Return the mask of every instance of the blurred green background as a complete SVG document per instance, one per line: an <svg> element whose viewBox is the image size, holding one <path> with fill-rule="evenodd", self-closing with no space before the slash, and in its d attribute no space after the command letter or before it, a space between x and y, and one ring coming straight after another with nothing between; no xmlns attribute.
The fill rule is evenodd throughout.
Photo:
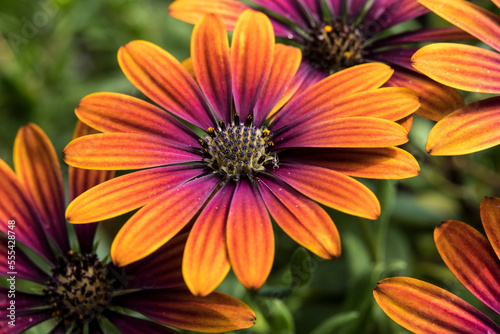
<svg viewBox="0 0 500 334"><path fill-rule="evenodd" d="M410 276L432 282L457 294L479 308L499 323L500 317L477 301L454 277L443 264L433 242L433 230L442 220L455 219L467 222L480 230L479 204L482 197L500 195L500 158L495 148L462 157L430 157L424 150L426 137L433 124L417 117L410 134L411 142L404 147L418 159L422 170L417 178L399 181L371 181L366 183L376 194L382 203L383 214L377 222L365 221L327 209L336 223L342 238L343 256L335 261L322 260L310 255L276 228L276 256L274 268L266 285L257 293L246 292L231 273L219 289L240 298L252 306L258 315L256 326L241 333L311 333L316 334L339 333L406 333L404 329L392 322L378 307L372 297L372 290L379 279L399 275ZM144 39L159 45L181 60L189 56L190 35L192 26L169 17L166 10L171 1L159 0L39 0L3 0L0 4L0 157L12 166L12 148L17 129L28 122L35 122L47 133L59 154L71 138L76 118L73 111L82 97L93 92L108 91L141 96L120 71L116 58L118 48L131 40ZM400 30L424 26L440 26L446 23L430 13L419 20L394 28ZM121 223L116 221L105 223L98 237L105 248ZM467 103L487 97L483 94L463 94ZM479 3L494 11L489 1ZM64 176L68 169L63 165Z"/></svg>

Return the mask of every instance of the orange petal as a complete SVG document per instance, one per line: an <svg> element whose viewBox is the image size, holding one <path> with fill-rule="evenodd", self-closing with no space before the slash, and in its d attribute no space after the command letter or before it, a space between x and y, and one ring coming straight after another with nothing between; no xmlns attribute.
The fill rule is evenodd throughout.
<svg viewBox="0 0 500 334"><path fill-rule="evenodd" d="M178 19L194 24L198 22L198 21L203 15L213 13L218 15L223 21L228 31L233 31L238 18L246 9L250 8L249 6L239 1L231 0L176 0L169 7L169 14Z"/></svg>
<svg viewBox="0 0 500 334"><path fill-rule="evenodd" d="M263 175L258 178L258 186L263 199L270 213L280 227L293 239L301 245L322 258L331 259L340 256L341 250L340 236L334 223L330 217L318 204L304 196L280 180Z"/></svg>
<svg viewBox="0 0 500 334"><path fill-rule="evenodd" d="M82 99L75 111L78 118L95 129L101 132L117 132L141 134L157 136L191 146L198 146L198 137L187 127L163 110L151 104L130 96L114 93L96 93L87 96Z"/></svg>
<svg viewBox="0 0 500 334"><path fill-rule="evenodd" d="M132 216L119 231L112 244L110 253L114 264L118 266L123 266L141 259L152 253L172 238L186 225L205 203L219 182L218 176L210 175L174 187L156 197Z"/></svg>
<svg viewBox="0 0 500 334"><path fill-rule="evenodd" d="M232 200L227 222L227 243L229 258L235 275L244 286L249 289L258 289L264 284L271 270L274 258L274 236L271 222L265 206L256 188L248 180L244 179L239 181Z"/></svg>
<svg viewBox="0 0 500 334"><path fill-rule="evenodd" d="M240 119L245 120L250 114L263 87L270 73L273 60L274 46L275 40L272 25L268 18L263 13L247 10L240 17L234 29L231 46L231 62L233 93L236 112L240 114Z"/></svg>
<svg viewBox="0 0 500 334"><path fill-rule="evenodd" d="M500 262L488 241L484 236L472 227L464 223L457 221L449 220L436 227L434 234L434 239L438 250L444 262L462 284L480 300L498 313L500 312Z"/></svg>
<svg viewBox="0 0 500 334"><path fill-rule="evenodd" d="M215 290L229 272L230 266L226 248L226 224L231 202L235 187L233 182L229 182L220 190L215 195L210 201L199 216L190 232L183 258L183 262L182 269L186 284L192 293L196 295L205 296L209 294Z"/></svg>
<svg viewBox="0 0 500 334"><path fill-rule="evenodd" d="M145 168L178 163L182 163L196 161L200 161L200 156L178 147L178 144L158 137L138 134L122 133L103 133L78 138L69 143L63 151L65 163L76 167L90 169L113 170L125 170Z"/></svg>
<svg viewBox="0 0 500 334"><path fill-rule="evenodd" d="M485 197L481 202L480 206L481 218L483 225L485 231L488 239L498 258L500 258L500 198L494 197Z"/></svg>
<svg viewBox="0 0 500 334"><path fill-rule="evenodd" d="M194 72L197 80L205 96L212 108L219 118L223 120L226 124L230 122L232 118L232 109L231 72L229 56L229 44L227 34L221 18L213 14L203 17L195 26L193 30L191 42L191 52Z"/></svg>
<svg viewBox="0 0 500 334"><path fill-rule="evenodd" d="M272 173L277 176L303 194L320 203L345 213L370 219L376 219L380 214L380 205L375 195L364 185L348 176L332 170L320 167L302 164L291 164L281 163L279 168Z"/></svg>
<svg viewBox="0 0 500 334"><path fill-rule="evenodd" d="M412 57L412 65L418 70L433 79L448 86L468 91L487 93L500 93L500 54L474 46L448 43L439 43L425 46L417 51Z"/></svg>
<svg viewBox="0 0 500 334"><path fill-rule="evenodd" d="M299 95L294 97L276 117L272 124L275 129L285 126L291 121L312 111L339 98L367 90L378 88L384 84L391 76L393 71L389 66L379 63L369 63L355 66L354 66L331 75L306 89Z"/></svg>
<svg viewBox="0 0 500 334"><path fill-rule="evenodd" d="M464 100L457 90L439 83L417 72L397 67L390 79L386 82L385 86L396 87L405 87L414 90L420 98L421 106L415 113L418 115L434 121L438 121L451 112L465 105Z"/></svg>
<svg viewBox="0 0 500 334"><path fill-rule="evenodd" d="M416 176L420 170L418 163L414 157L409 153L399 148L393 147L386 148L360 149L322 149L300 148L288 150L281 152L279 157L282 162L292 162L318 166L330 169L350 176L377 179L402 179Z"/></svg>
<svg viewBox="0 0 500 334"><path fill-rule="evenodd" d="M202 170L198 168L187 168L187 166L171 166L169 167L162 167L138 171L118 177L96 186L85 192L70 203L66 211L66 216L69 222L75 224L94 222L107 219L118 216L136 209L148 203L155 197L175 186L201 174Z"/></svg>
<svg viewBox="0 0 500 334"><path fill-rule="evenodd" d="M481 7L467 1L457 0L419 0L419 2L443 18L471 34L498 51L500 51L500 16L496 15Z"/></svg>
<svg viewBox="0 0 500 334"><path fill-rule="evenodd" d="M27 191L28 196L36 205L44 226L45 231L61 250L65 253L70 249L65 220L64 215L65 205L65 201L62 175L57 155L49 139L43 131L36 124L30 124L21 128L18 132L14 145L14 164L16 172L21 183Z"/></svg>
<svg viewBox="0 0 500 334"><path fill-rule="evenodd" d="M188 289L178 289L168 289L141 291L134 293L113 297L113 302L119 305L136 311L152 319L176 328L192 331L208 333L218 333L231 331L250 327L254 325L255 319L255 314L246 304L231 296L219 292L215 292L205 297L195 296L190 293Z"/></svg>
<svg viewBox="0 0 500 334"><path fill-rule="evenodd" d="M341 148L355 148L386 147L400 145L407 142L408 138L406 129L397 123L383 119L371 117L348 117L346 118L337 118L327 121L316 123L310 126L306 126L298 125L287 132L281 133L278 132L272 139L276 149L295 147Z"/></svg>
<svg viewBox="0 0 500 334"><path fill-rule="evenodd" d="M474 334L487 333L498 333L500 329L496 324L468 303L449 292L431 284L411 278L403 277L393 277L380 281L373 293L376 301L386 314L397 323L414 333L431 334L445 334L468 333Z"/></svg>
<svg viewBox="0 0 500 334"><path fill-rule="evenodd" d="M167 52L154 44L144 41L133 41L120 48L118 55L118 59L121 69L134 86L150 98L168 111L204 129L207 129L215 124L212 114L208 107L198 86L187 70L171 55Z"/></svg>
<svg viewBox="0 0 500 334"><path fill-rule="evenodd" d="M500 144L500 133L498 130L500 126L500 97L494 97L492 98L473 103L455 111L444 118L435 125L429 134L426 145L427 152L432 155L459 155L471 153L483 150Z"/></svg>
<svg viewBox="0 0 500 334"><path fill-rule="evenodd" d="M273 63L269 77L259 97L254 109L254 117L256 126L260 127L267 117L270 112L276 105L291 84L298 69L302 58L302 55L300 49L280 44L275 44Z"/></svg>

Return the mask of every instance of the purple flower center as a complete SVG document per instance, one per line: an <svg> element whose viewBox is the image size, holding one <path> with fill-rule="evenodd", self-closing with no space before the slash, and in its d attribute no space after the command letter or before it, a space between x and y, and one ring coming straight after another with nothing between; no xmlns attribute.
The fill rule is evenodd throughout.
<svg viewBox="0 0 500 334"><path fill-rule="evenodd" d="M212 169L215 173L219 173L223 178L230 178L238 181L243 174L250 177L254 174L265 170L265 165L272 163L275 168L277 167L277 156L275 152L269 152L274 145L271 140L269 131L265 126L258 128L253 125L252 118L250 115L244 124L240 123L238 114L234 113L234 123L227 126L224 122L220 121L218 129L210 128L207 131L208 135L204 140L200 139L199 141L203 149L204 161L208 167Z"/></svg>
<svg viewBox="0 0 500 334"><path fill-rule="evenodd" d="M67 257L61 260L59 264L52 270L52 276L47 280L44 292L46 297L47 303L53 307L52 317L61 317L65 325L73 324L78 327L89 322L104 311L110 303L112 295L112 290L111 281L108 277L108 268L101 263L97 258L95 254L89 254L81 255L70 251Z"/></svg>
<svg viewBox="0 0 500 334"><path fill-rule="evenodd" d="M362 32L364 27L357 25L347 24L341 20L337 20L328 24L323 23L313 28L309 33L309 39L306 43L303 52L304 58L308 60L315 66L331 73L336 72L349 67L363 63L365 37Z"/></svg>

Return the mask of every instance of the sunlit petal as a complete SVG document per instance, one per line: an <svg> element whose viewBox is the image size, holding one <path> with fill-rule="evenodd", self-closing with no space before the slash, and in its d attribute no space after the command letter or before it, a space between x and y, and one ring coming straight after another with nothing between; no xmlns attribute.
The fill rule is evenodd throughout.
<svg viewBox="0 0 500 334"><path fill-rule="evenodd" d="M243 285L249 289L256 289L260 288L267 278L271 270L274 258L274 236L271 222L265 206L256 188L247 180L240 180L236 188L230 207L227 223L227 244L229 257L232 268L236 276Z"/></svg>
<svg viewBox="0 0 500 334"><path fill-rule="evenodd" d="M443 260L448 267L463 285L480 300L498 313L500 313L500 261L486 238L479 232L469 225L458 221L449 220L436 227L434 234L436 246Z"/></svg>
<svg viewBox="0 0 500 334"><path fill-rule="evenodd" d="M487 333L500 333L500 327L468 303L449 292L431 284L411 278L403 277L395 277L381 280L374 291L375 299L384 312L396 322L414 333L423 334L445 334L468 333L474 334Z"/></svg>
<svg viewBox="0 0 500 334"><path fill-rule="evenodd" d="M430 132L427 141L426 148L430 155L460 155L480 151L500 144L500 133L498 130L500 126L500 97L495 97L470 104L450 114L437 123Z"/></svg>
<svg viewBox="0 0 500 334"><path fill-rule="evenodd" d="M487 93L500 93L500 54L492 51L473 46L448 43L439 43L425 46L417 51L412 58L412 65L418 70L433 79L448 86L468 91Z"/></svg>
<svg viewBox="0 0 500 334"><path fill-rule="evenodd" d="M375 195L364 185L348 176L332 170L320 167L300 164L291 164L281 163L280 168L275 170L274 174L300 192L312 199L320 203L346 213L370 219L376 219L380 213L380 205Z"/></svg>

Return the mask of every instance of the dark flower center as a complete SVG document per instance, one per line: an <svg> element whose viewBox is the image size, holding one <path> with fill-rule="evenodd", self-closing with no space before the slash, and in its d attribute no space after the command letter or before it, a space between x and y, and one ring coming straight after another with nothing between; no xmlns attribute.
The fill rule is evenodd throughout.
<svg viewBox="0 0 500 334"><path fill-rule="evenodd" d="M269 152L274 145L271 140L269 130L265 127L258 128L253 125L252 118L250 115L244 124L240 123L238 114L234 114L234 120L233 124L227 126L220 120L218 129L210 128L207 131L208 135L205 140L201 139L199 141L203 149L204 161L209 168L225 177L237 180L243 175L251 176L258 172L265 170L265 164L271 163L277 168L277 157L275 152Z"/></svg>
<svg viewBox="0 0 500 334"><path fill-rule="evenodd" d="M365 40L361 26L347 24L339 20L326 24L321 24L312 29L309 33L309 39L306 43L303 53L304 58L309 60L315 66L331 73L336 72L349 67L363 63L364 52L363 48Z"/></svg>
<svg viewBox="0 0 500 334"><path fill-rule="evenodd" d="M110 302L112 294L111 282L108 278L108 269L97 258L95 254L89 254L81 255L70 251L66 259L61 259L60 263L52 270L52 276L46 283L46 288L44 291L48 304L53 307L52 317L61 317L63 322L66 324L74 323L78 326L86 323L90 321L105 310Z"/></svg>

